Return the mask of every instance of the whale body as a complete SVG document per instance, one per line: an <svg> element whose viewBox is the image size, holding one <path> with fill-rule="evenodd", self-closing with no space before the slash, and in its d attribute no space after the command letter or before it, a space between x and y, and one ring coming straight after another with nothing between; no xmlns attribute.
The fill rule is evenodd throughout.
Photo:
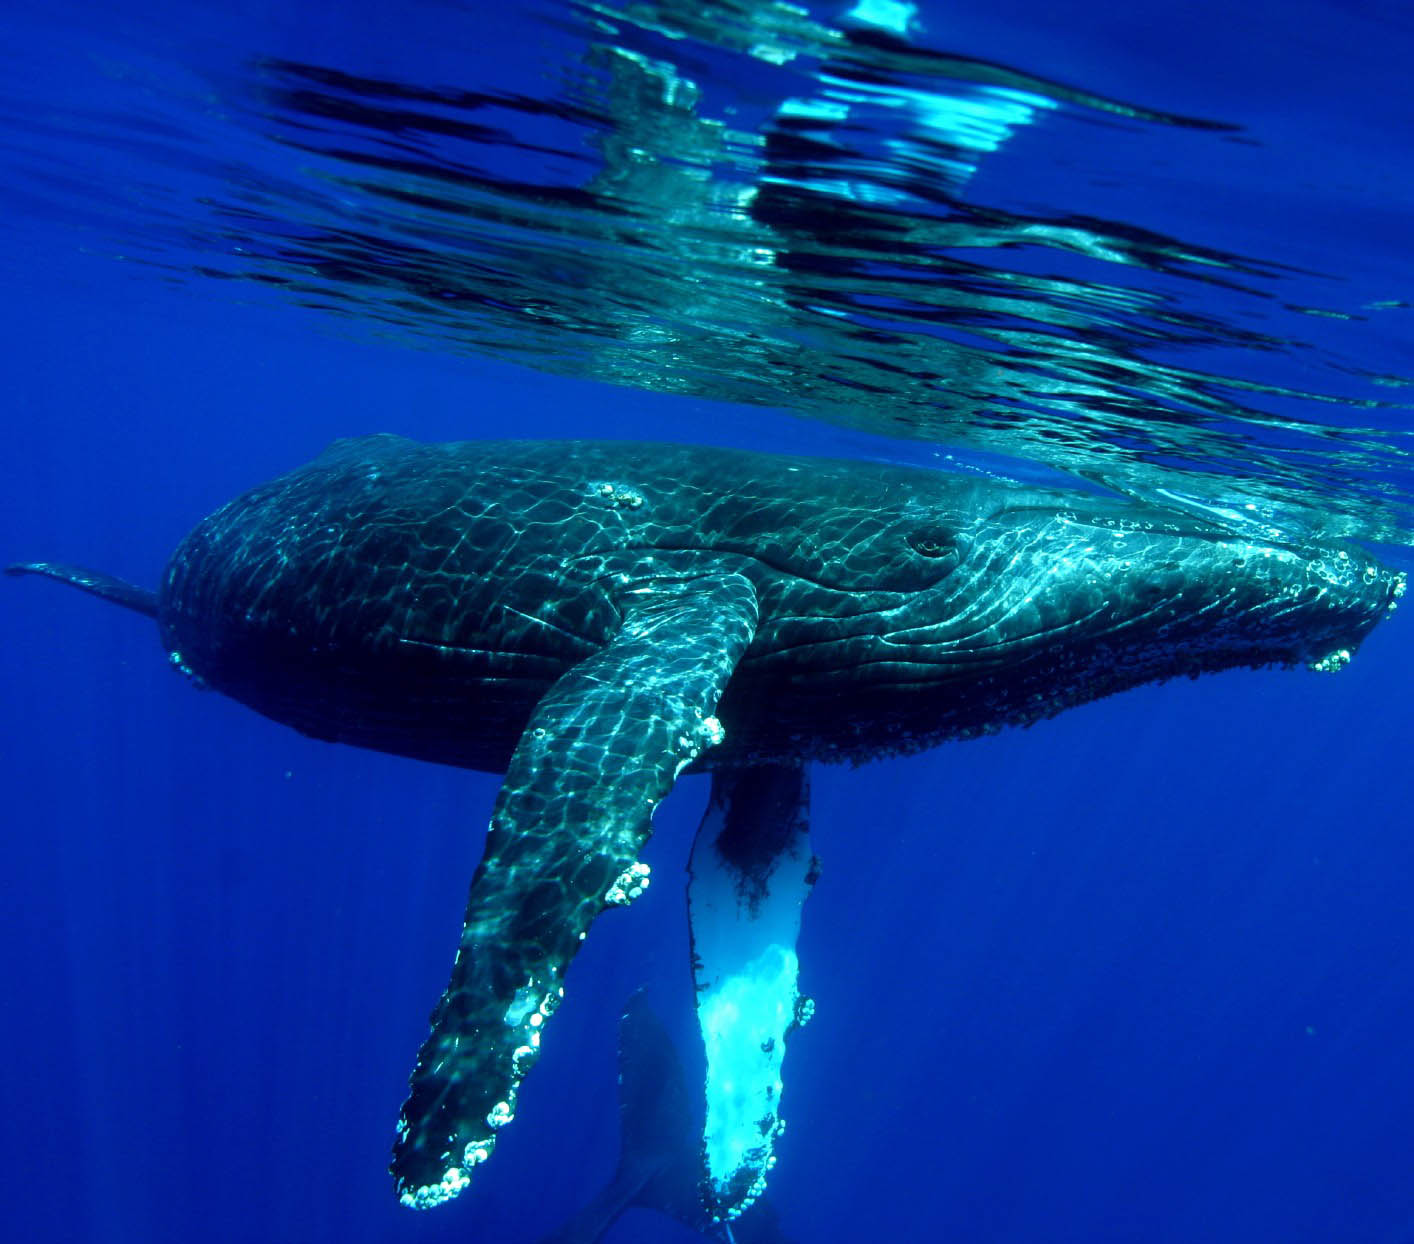
<svg viewBox="0 0 1414 1244"><path fill-rule="evenodd" d="M672 445L582 442L477 442L437 445L378 435L337 443L311 464L248 492L201 522L174 552L156 594L74 566L30 562L11 571L49 575L156 618L170 662L187 675L311 736L504 775L448 987L438 1004L399 1120L391 1170L404 1203L425 1208L454 1197L491 1153L562 994L564 973L597 914L635 898L650 880L638 858L656 806L684 770L710 770L712 793L692 856L689 895L698 1014L707 1053L703 1196L708 1219L732 1219L760 1194L775 1156L785 1041L812 1011L797 989L796 931L817 866L808 844L808 761L865 760L1024 724L1154 679L1273 664L1339 669L1402 593L1405 580L1354 547L1268 542L1208 517L1103 495L1044 489L904 467Z"/></svg>

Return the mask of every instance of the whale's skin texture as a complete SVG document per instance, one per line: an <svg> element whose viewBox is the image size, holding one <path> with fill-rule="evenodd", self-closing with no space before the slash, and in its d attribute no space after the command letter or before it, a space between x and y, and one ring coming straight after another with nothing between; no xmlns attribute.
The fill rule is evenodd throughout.
<svg viewBox="0 0 1414 1244"><path fill-rule="evenodd" d="M95 572L40 562L12 569L45 574L156 617L171 663L197 680L309 735L426 760L503 773L450 982L433 1014L398 1127L392 1169L403 1202L425 1208L456 1196L492 1150L562 994L564 974L595 916L642 893L648 871L638 860L655 808L684 768L711 769L714 789L693 856L690 901L699 1014L709 1054L704 1206L709 1219L731 1218L758 1196L774 1158L784 1041L810 1011L796 989L795 940L801 905L817 873L808 845L808 760L860 761L1033 721L1154 679L1277 663L1338 669L1403 592L1403 578L1352 547L1270 543L1201 516L1096 494L1050 490L898 466L645 443L491 442L430 445L376 435L337 443L313 463L244 494L200 523L173 554L156 596Z"/></svg>
<svg viewBox="0 0 1414 1244"><path fill-rule="evenodd" d="M719 705L726 736L702 762L738 764L787 759L861 760L1027 723L1144 682L1235 667L1313 662L1356 645L1391 603L1399 577L1356 551L1263 545L1195 516L1095 495L1025 488L920 469L671 445L521 442L426 445L381 435L338 443L314 463L246 494L199 524L170 560L159 599L163 645L206 683L309 735L424 759L502 773L534 707L563 673L608 642L645 583L681 583L723 571L750 581L760 619Z"/></svg>

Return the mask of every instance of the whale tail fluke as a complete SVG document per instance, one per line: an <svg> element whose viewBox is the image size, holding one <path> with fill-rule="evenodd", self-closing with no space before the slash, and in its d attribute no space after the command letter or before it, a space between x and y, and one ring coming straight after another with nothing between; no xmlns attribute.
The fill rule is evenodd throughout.
<svg viewBox="0 0 1414 1244"><path fill-rule="evenodd" d="M769 1205L759 1202L729 1226L709 1224L699 1194L701 1150L686 1079L668 1033L639 991L630 998L619 1027L619 1087L621 1126L621 1154L615 1174L597 1197L539 1244L597 1244L622 1213L631 1208L652 1209L709 1238L740 1244L788 1244Z"/></svg>
<svg viewBox="0 0 1414 1244"><path fill-rule="evenodd" d="M15 576L34 574L57 580L103 599L155 619L159 610L156 593L101 572L60 563L33 562L8 565L5 569L6 574Z"/></svg>
<svg viewBox="0 0 1414 1244"><path fill-rule="evenodd" d="M696 1230L701 1227L704 1217L697 1194L698 1158L695 1122L682 1068L667 1032L640 992L630 998L619 1026L619 1097L621 1129L621 1156L613 1177L597 1197L539 1244L595 1244L624 1211L633 1207L653 1208Z"/></svg>

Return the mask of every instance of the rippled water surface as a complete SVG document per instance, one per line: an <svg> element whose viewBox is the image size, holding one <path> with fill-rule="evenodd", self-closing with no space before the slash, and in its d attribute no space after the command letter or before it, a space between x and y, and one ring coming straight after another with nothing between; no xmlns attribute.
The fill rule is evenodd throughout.
<svg viewBox="0 0 1414 1244"><path fill-rule="evenodd" d="M1414 115L1397 41L1414 41L1403 11L1311 3L1238 10L1161 4L1115 17L1064 4L1018 22L1007 4L982 14L878 2L831 15L780 2L502 5L424 2L343 22L316 11L214 20L195 35L130 14L104 20L80 55L60 34L66 11L35 18L37 39L8 49L0 132L18 177L4 192L15 206L82 231L87 245L130 262L138 276L276 295L412 348L487 354L616 384L765 405L887 436L991 452L1286 529L1314 526L1402 544L1414 533L1410 465L1414 272L1402 223L1414 205L1403 145ZM1203 47L1202 21L1213 22L1206 56L1165 56L1165 40Z"/></svg>

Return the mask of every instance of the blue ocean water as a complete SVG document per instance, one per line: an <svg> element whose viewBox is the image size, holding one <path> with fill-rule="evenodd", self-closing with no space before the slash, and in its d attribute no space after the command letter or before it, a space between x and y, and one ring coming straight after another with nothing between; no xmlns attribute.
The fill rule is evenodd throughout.
<svg viewBox="0 0 1414 1244"><path fill-rule="evenodd" d="M1401 10L1317 0L1286 4L927 4L906 38L946 64L857 37L890 95L860 97L864 69L776 4L680 6L311 5L28 4L8 8L0 105L8 428L0 554L88 563L148 585L196 518L344 436L385 430L429 440L514 436L648 437L1039 472L1253 506L1273 524L1327 523L1409 565L1411 312L1410 17ZM769 1193L791 1240L1414 1241L1411 886L1409 610L1380 627L1339 677L1269 670L1143 689L1017 732L859 769L816 771L813 836L824 870L803 918L802 983L818 1007L785 1064L787 1128ZM642 985L696 1067L681 874L706 787L687 778L657 816L649 894L600 923L571 971L568 997L492 1163L457 1203L421 1216L398 1206L384 1167L409 1068L445 974L496 780L312 742L173 676L146 620L34 582L6 583L0 666L6 716L3 940L6 1010L0 1073L6 1237L38 1241L531 1241L599 1189L617 1152L614 1029L625 998ZM919 101L989 98L988 136L969 147ZM769 232L746 235L721 196L774 186ZM780 150L786 99L816 121L824 150ZM609 1240L696 1239L662 1218L635 1211Z"/></svg>

